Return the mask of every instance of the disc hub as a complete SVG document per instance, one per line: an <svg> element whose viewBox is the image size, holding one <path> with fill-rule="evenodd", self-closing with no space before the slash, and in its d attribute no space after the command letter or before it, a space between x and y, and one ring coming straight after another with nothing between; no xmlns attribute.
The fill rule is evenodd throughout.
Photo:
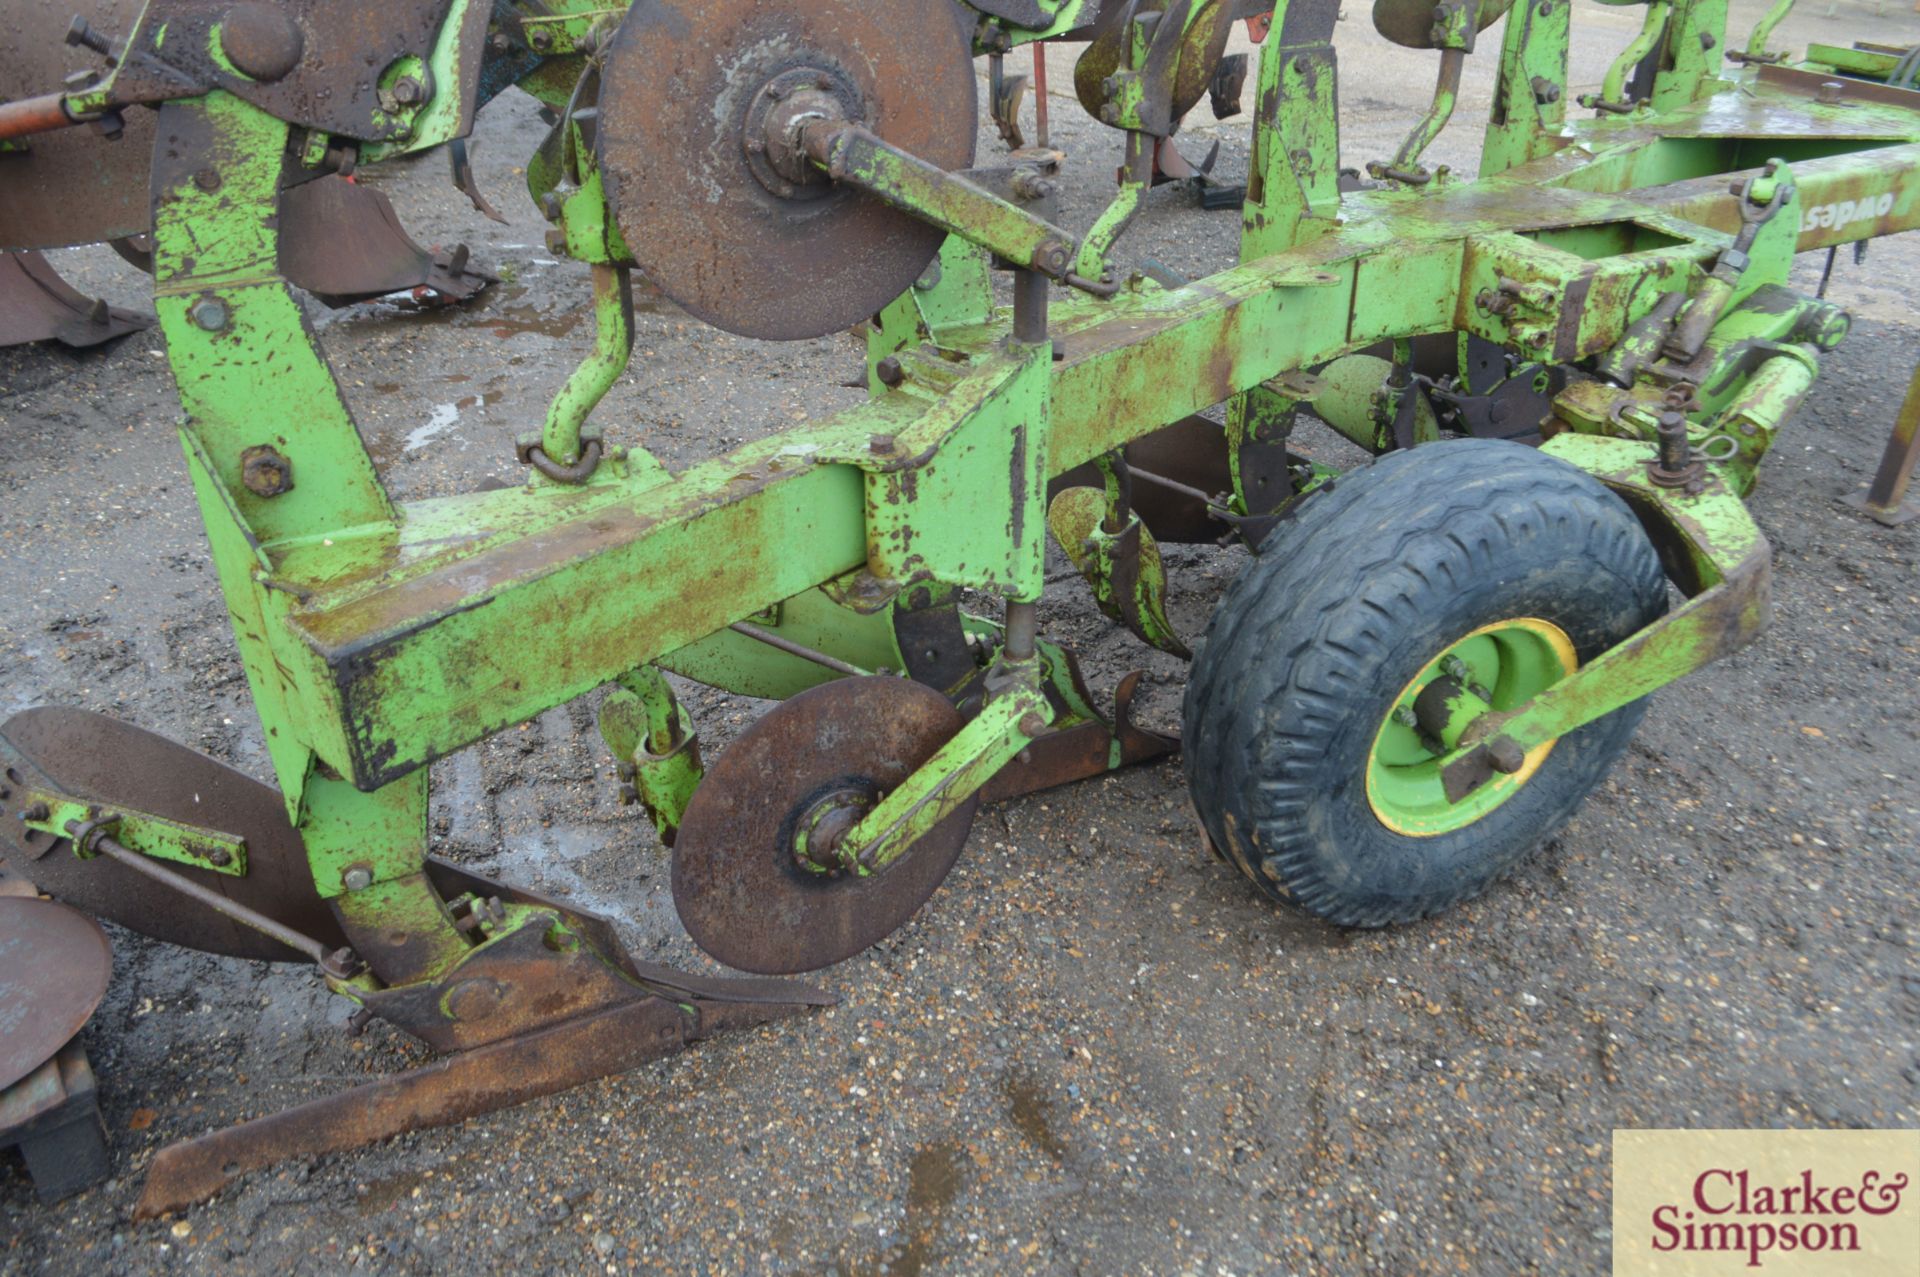
<svg viewBox="0 0 1920 1277"><path fill-rule="evenodd" d="M825 172L811 159L805 144L805 133L810 124L842 122L857 117L859 102L854 91L832 72L813 67L797 67L777 75L749 97L742 129L748 168L766 190L784 200L816 200L830 193L833 185Z"/></svg>
<svg viewBox="0 0 1920 1277"><path fill-rule="evenodd" d="M837 877L854 867L839 852L848 835L877 804L879 795L868 785L849 784L832 789L799 815L793 838L793 851L796 862L806 872Z"/></svg>

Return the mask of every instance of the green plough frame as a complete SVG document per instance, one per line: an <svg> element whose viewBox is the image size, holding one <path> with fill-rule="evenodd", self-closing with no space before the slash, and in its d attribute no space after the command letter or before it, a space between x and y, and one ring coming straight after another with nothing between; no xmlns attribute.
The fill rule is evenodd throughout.
<svg viewBox="0 0 1920 1277"><path fill-rule="evenodd" d="M600 342L536 439L556 469L603 448L597 469L505 491L395 505L298 304L278 272L275 209L284 182L326 149L225 91L164 105L153 191L157 308L186 414L181 439L289 815L304 836L317 892L332 900L368 969L342 992L442 980L536 912L518 904L478 934L460 931L426 877L428 764L601 686L621 685L606 732L634 792L670 833L701 773L661 669L754 695L789 695L838 674L733 627L747 625L858 670L912 671L904 628L967 587L1027 604L1041 596L1048 481L1192 415L1226 404L1229 432L1285 416L1302 396L1298 375L1341 356L1431 333L1471 333L1538 365L1572 366L1633 347L1649 314L1683 299L1711 308L1708 343L1690 363L1649 347L1616 382L1577 381L1557 409L1547 449L1620 491L1641 513L1691 603L1463 743L1448 763L1466 787L1499 735L1525 748L1573 729L1751 640L1765 622L1768 547L1740 504L1761 454L1845 329L1844 315L1784 289L1792 254L1920 226L1920 97L1817 102L1819 77L1780 67L1725 73L1725 0L1674 0L1654 46L1659 70L1647 102L1568 120L1566 0L1518 5L1507 20L1482 177L1341 193L1331 13L1282 4L1261 58L1241 261L1181 288L1117 274L1115 295L1062 294L1040 341L1013 339L1013 315L993 305L985 251L957 234L938 277L876 318L871 401L822 423L762 440L673 476L647 454L581 432L588 410L623 364L631 330L622 249L592 173L556 202L560 244L595 266ZM880 863L1049 728L1086 717L1041 694L1049 678L1029 670L991 693L974 726L864 824ZM1659 421L1677 402L1703 462L1691 483L1655 482ZM443 85L459 74L454 40L476 0L454 0L434 66ZM249 488L246 459L277 453L291 482L270 493ZM559 53L590 42L595 11L553 19ZM445 142L455 122L427 107L402 151ZM1000 217L990 243L1004 253L1036 231L1032 219ZM894 179L894 203L976 196ZM1728 256L1764 198L1772 210L1739 257ZM146 850L175 856L180 839L159 830ZM971 620L976 642L993 649L1002 635ZM1730 194L1732 176L1767 181Z"/></svg>

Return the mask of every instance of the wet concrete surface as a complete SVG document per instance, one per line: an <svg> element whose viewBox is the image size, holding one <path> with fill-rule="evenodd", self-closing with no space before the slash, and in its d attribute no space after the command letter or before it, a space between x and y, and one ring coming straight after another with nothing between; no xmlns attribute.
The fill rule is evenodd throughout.
<svg viewBox="0 0 1920 1277"><path fill-rule="evenodd" d="M1920 1117L1920 987L1912 925L1919 888L1920 529L1883 530L1836 504L1868 478L1920 350L1910 301L1920 253L1910 236L1876 246L1865 271L1843 258L1833 294L1862 320L1768 463L1753 509L1778 551L1775 628L1755 647L1660 694L1631 753L1568 829L1487 897L1419 927L1346 934L1271 908L1199 844L1175 761L984 811L954 877L913 923L871 952L820 975L842 1005L462 1127L252 1176L210 1206L154 1225L129 1222L150 1157L161 1145L422 1061L422 1052L381 1028L351 1039L340 1006L305 973L189 954L115 930L115 983L87 1034L114 1148L115 1180L56 1208L39 1207L17 1162L0 1164L0 1272L417 1273L508 1263L528 1271L887 1273L1598 1273L1607 1269L1610 1131L1619 1126L1913 1126ZM269 771L171 426L179 412L156 338L142 335L87 357L44 348L0 353L0 712L64 702L123 716L263 776ZM314 316L387 482L405 500L516 477L512 449L588 342L585 269L546 254L540 220L513 188L541 130L527 99L509 96L482 118L475 163L511 227L487 224L448 189L439 157L373 174L423 242L467 241L504 282L469 309L420 315L387 303ZM435 767L437 850L477 868L612 914L639 957L713 971L673 919L665 855L641 815L618 807L588 697ZM842 337L775 347L706 330L658 298L643 301L635 363L595 421L677 466L854 403L859 351ZM1349 164L1390 152L1431 83L1430 58L1384 47L1358 15L1343 25ZM1097 693L1144 666L1143 717L1176 723L1185 668L1116 632L1057 561L1044 627L1082 652ZM1195 274L1231 261L1237 223L1157 191L1126 251ZM1114 142L1058 97L1055 128L1073 157L1069 218L1085 225L1101 203ZM1243 555L1174 548L1173 620L1195 634ZM759 703L698 691L689 700L711 752L753 721ZM58 255L80 285L137 303L141 283L109 253ZM1475 63L1461 117L1435 157L1470 170L1491 58ZM1915 19L1841 4L1841 22L1795 19L1824 39L1905 30ZM1596 82L1626 19L1588 4L1599 25L1576 64ZM1245 172L1244 125L1221 126L1223 174ZM1327 431L1307 432L1316 456L1353 460Z"/></svg>

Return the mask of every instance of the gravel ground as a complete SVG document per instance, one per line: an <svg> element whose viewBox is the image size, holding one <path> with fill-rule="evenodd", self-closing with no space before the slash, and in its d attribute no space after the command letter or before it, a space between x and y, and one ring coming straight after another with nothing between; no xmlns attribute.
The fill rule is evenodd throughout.
<svg viewBox="0 0 1920 1277"><path fill-rule="evenodd" d="M1920 985L1909 924L1920 888L1915 685L1920 676L1920 531L1880 529L1836 504L1869 476L1914 364L1919 247L1910 236L1876 245L1867 271L1843 263L1833 293L1861 322L1770 461L1753 507L1777 551L1776 626L1757 646L1660 694L1633 751L1565 832L1489 896L1415 928L1345 934L1269 908L1198 842L1175 761L984 811L950 884L896 937L819 977L842 1005L455 1129L253 1176L209 1207L152 1225L128 1222L150 1156L161 1145L420 1061L422 1053L382 1028L350 1039L338 1006L303 973L190 954L116 930L113 989L87 1033L114 1149L116 1179L56 1208L40 1208L18 1163L0 1164L0 1271L413 1273L507 1261L534 1272L1093 1273L1605 1272L1611 1129L1623 1126L1911 1126L1920 1121ZM157 729L262 776L269 771L171 428L178 407L155 337L84 356L43 348L1 353L0 714L41 703L81 704ZM435 158L375 175L424 242L466 241L506 281L469 309L422 316L378 304L315 316L375 454L400 498L459 491L513 472L511 438L536 418L589 335L583 268L546 257L539 219L513 189L541 129L526 98L509 97L483 117L475 158L509 228L470 213ZM673 918L663 853L643 818L617 806L588 701L555 710L436 768L435 832L444 855L613 915L639 956L712 971ZM655 301L644 304L636 362L598 419L676 466L846 405L859 354L841 338L778 347L719 335ZM1356 14L1342 28L1349 164L1388 153L1425 98L1432 59L1385 46ZM1098 690L1144 666L1148 720L1176 722L1184 669L1111 630L1070 579L1042 609L1047 632L1081 649ZM1166 189L1154 195L1129 250L1194 274L1231 260L1236 224ZM1084 224L1100 204L1114 143L1061 99L1055 125L1074 162L1071 214ZM1238 552L1173 549L1175 622L1193 634L1242 560ZM1783 28L1784 40L1920 37L1920 17L1844 1ZM1439 159L1470 171L1492 58L1480 58ZM58 255L81 285L137 304L141 282L103 251ZM1577 68L1596 82L1630 18L1587 4ZM762 706L703 692L691 703L714 752ZM1244 124L1217 127L1223 174L1245 172ZM1318 456L1351 459L1327 432L1305 439Z"/></svg>

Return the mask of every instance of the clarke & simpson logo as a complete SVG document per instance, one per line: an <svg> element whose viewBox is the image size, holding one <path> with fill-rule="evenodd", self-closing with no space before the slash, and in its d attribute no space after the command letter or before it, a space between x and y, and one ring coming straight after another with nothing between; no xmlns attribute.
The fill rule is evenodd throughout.
<svg viewBox="0 0 1920 1277"><path fill-rule="evenodd" d="M1909 1181L1908 1174L1885 1175L1877 1170L1864 1171L1855 1185L1817 1184L1811 1170L1803 1170L1798 1181L1781 1186L1754 1184L1750 1171L1715 1168L1700 1172L1685 1203L1664 1203L1651 1212L1652 1248L1658 1252L1738 1252L1746 1256L1746 1267L1760 1268L1770 1253L1823 1252L1859 1254L1861 1217L1889 1216L1898 1210Z"/></svg>
<svg viewBox="0 0 1920 1277"><path fill-rule="evenodd" d="M1614 1132L1614 1277L1682 1277L1761 1272L1777 1277L1822 1274L1857 1277L1920 1277L1920 1206L1911 1190L1920 1171L1920 1131L1627 1131Z"/></svg>

